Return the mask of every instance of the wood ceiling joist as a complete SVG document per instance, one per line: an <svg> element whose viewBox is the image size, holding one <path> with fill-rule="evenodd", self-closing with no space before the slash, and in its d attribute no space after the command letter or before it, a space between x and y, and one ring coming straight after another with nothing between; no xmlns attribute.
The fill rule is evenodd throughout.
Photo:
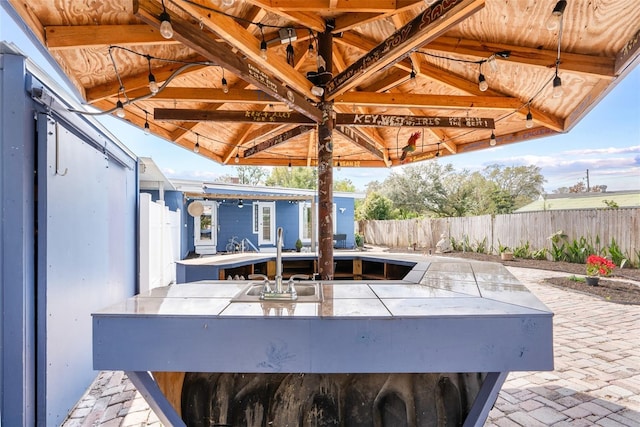
<svg viewBox="0 0 640 427"><path fill-rule="evenodd" d="M408 3L413 5L416 1L377 0L307 0L303 1L297 0L278 0L270 2L272 7L279 11L291 11L318 12L322 13L331 11L335 13L346 12L354 13L363 12L371 12L384 13L396 11L399 7L403 7Z"/></svg>
<svg viewBox="0 0 640 427"><path fill-rule="evenodd" d="M631 39L629 39L621 50L616 56L615 60L614 71L615 75L618 75L625 71L633 62L640 60L640 30L638 30Z"/></svg>
<svg viewBox="0 0 640 427"><path fill-rule="evenodd" d="M366 151L383 160L384 158L384 154L381 150L377 148L375 144L368 140L368 138L364 138L362 134L355 129L344 126L338 126L333 130L341 135L349 141L362 148Z"/></svg>
<svg viewBox="0 0 640 427"><path fill-rule="evenodd" d="M487 58L498 52L509 51L510 55L508 59L503 60L498 57L498 61L508 63L516 63L551 68L555 67L557 55L557 50L548 50L518 46L501 43L492 43L475 40L447 37L442 36L423 46L424 49L456 54L468 55L480 58ZM615 59L607 57L561 52L561 59L560 68L563 70L592 75L601 78L611 78L615 76Z"/></svg>
<svg viewBox="0 0 640 427"><path fill-rule="evenodd" d="M199 24L184 20L173 14L171 21L174 28L174 37L193 50L214 61L274 97L289 104L292 108L316 120L321 120L321 113L315 106L308 102L306 97L286 87L283 81L263 70L261 66L267 62L261 59L261 63L253 63L249 60L242 58L224 46L212 40L209 34L199 29ZM152 26L160 27L158 17L161 12L160 5L150 0L138 0L135 15ZM306 81L310 93L311 83L292 69L290 74L295 74ZM259 56L259 45L250 47L256 51L251 54ZM244 28L240 27L241 31L249 37L254 38ZM208 21L207 16L203 17Z"/></svg>
<svg viewBox="0 0 640 427"><path fill-rule="evenodd" d="M146 100L146 102L154 101L199 102L230 103L259 104L265 105L277 103L279 101L260 90L238 89L230 88L227 93L220 89L193 87L171 87L169 86L164 89L152 97ZM141 88L133 91L127 91L127 95L133 98L145 95L149 92L148 88Z"/></svg>
<svg viewBox="0 0 640 427"><path fill-rule="evenodd" d="M207 121L218 122L265 124L285 123L290 124L315 124L315 121L300 113L284 111L214 111L197 109L157 108L154 108L154 119L161 121L190 121L203 122Z"/></svg>
<svg viewBox="0 0 640 427"><path fill-rule="evenodd" d="M270 0L245 0L245 2L257 6L277 15L279 15L288 20L289 20L318 32L324 32L326 27L325 21L319 16L303 12L298 12L292 11L288 12L272 6Z"/></svg>
<svg viewBox="0 0 640 427"><path fill-rule="evenodd" d="M336 105L349 105L379 107L418 108L445 109L451 109L455 110L462 109L515 110L522 108L522 101L512 97L500 96L462 96L440 95L427 95L408 93L387 93L359 92L352 91L343 94L337 97L334 101Z"/></svg>
<svg viewBox="0 0 640 427"><path fill-rule="evenodd" d="M303 126L298 126L278 134L250 148L246 149L243 153L243 159L254 155L262 151L267 150L283 143L290 139L304 134L312 130L316 126L301 125Z"/></svg>
<svg viewBox="0 0 640 427"><path fill-rule="evenodd" d="M213 13L207 13L206 9L200 8L190 3L181 2L179 6L196 20L224 39L229 45L237 49L262 68L278 76L290 87L312 99L316 97L311 92L312 83L304 76L292 69L283 57L276 55L270 55L266 61L261 57L260 46L261 41L239 24L233 19L224 15ZM208 2L201 0L193 0L202 2L206 7L210 7Z"/></svg>
<svg viewBox="0 0 640 427"><path fill-rule="evenodd" d="M90 104L100 100L118 95L120 88L120 83L114 76L114 79L106 83L85 89L86 99ZM144 70L135 75L125 76L121 76L122 84L127 94L130 91L146 90L146 93L150 93L148 88L149 82L149 72L145 66ZM159 84L166 80L184 64L176 63L172 63L153 69L153 73L156 79ZM206 67L206 65L194 64L184 71L182 75L198 71ZM186 59L187 62L197 62L205 59L199 57L192 59Z"/></svg>
<svg viewBox="0 0 640 427"><path fill-rule="evenodd" d="M89 25L67 26L47 26L45 29L46 46L52 51L56 50L85 48L93 46L116 45L124 46L139 45L178 44L178 41L164 39L156 29L146 24L141 24L137 25Z"/></svg>
<svg viewBox="0 0 640 427"><path fill-rule="evenodd" d="M435 38L452 26L457 24L484 7L484 0L453 0L449 3L438 3L439 8L428 7L415 18L393 34L342 72L333 78L325 87L325 98L330 100L356 86L361 82L369 78L378 71L394 63L404 55ZM445 5L451 7L446 10Z"/></svg>

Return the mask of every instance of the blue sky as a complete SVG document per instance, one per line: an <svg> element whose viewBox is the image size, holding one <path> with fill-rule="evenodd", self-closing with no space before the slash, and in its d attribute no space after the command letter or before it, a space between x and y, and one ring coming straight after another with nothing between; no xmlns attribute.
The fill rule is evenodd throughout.
<svg viewBox="0 0 640 427"><path fill-rule="evenodd" d="M464 169L475 171L495 163L508 166L519 165L535 165L540 167L546 180L545 191L550 192L557 188L570 186L585 178L588 169L590 185L607 185L609 191L630 190L640 189L640 67L636 67L568 133L555 136L447 157L436 161L451 163L458 172ZM126 145L138 156L151 157L169 178L193 179L211 181L222 175L235 175L235 166L223 166L156 137L144 135L142 131L113 117L101 116L100 120ZM56 75L53 69L2 8L0 20L0 40L13 42L47 72ZM374 180L382 181L390 173L398 168L344 168L334 172L334 179L350 179L359 190L364 190L367 183ZM58 76L57 81L63 82L62 78Z"/></svg>

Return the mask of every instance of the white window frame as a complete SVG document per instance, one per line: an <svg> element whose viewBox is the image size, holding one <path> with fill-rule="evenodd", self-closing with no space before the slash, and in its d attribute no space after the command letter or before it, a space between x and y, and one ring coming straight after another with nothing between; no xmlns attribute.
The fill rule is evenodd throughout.
<svg viewBox="0 0 640 427"><path fill-rule="evenodd" d="M311 202L303 201L305 202L299 202L299 228L298 235L301 241L305 243L310 243L311 237L307 238L303 238L304 224L304 210L312 206ZM337 234L337 207L335 203L333 203L333 234ZM315 205L315 212L313 213L313 217L315 221L311 220L317 225L318 211L318 202Z"/></svg>
<svg viewBox="0 0 640 427"><path fill-rule="evenodd" d="M276 204L274 200L270 202L257 202L258 206L258 218L259 222L258 227L258 244L267 246L276 244L275 236L276 224ZM270 236L268 240L263 239L261 227L262 227L263 223L261 216L262 214L262 207L269 207L271 211L271 224L269 232Z"/></svg>
<svg viewBox="0 0 640 427"><path fill-rule="evenodd" d="M253 234L259 234L259 214L260 214L258 202L253 202L252 207L252 230Z"/></svg>

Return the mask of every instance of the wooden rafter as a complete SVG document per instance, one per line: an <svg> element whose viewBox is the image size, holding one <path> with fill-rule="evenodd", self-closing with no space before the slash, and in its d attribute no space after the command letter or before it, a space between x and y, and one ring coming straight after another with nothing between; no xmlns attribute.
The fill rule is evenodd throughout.
<svg viewBox="0 0 640 427"><path fill-rule="evenodd" d="M361 82L369 78L378 71L402 59L402 57L414 49L434 39L447 29L473 14L484 7L484 0L453 0L428 7L415 18L382 42L354 63L344 71L336 76L325 87L325 97L330 99L356 86Z"/></svg>
<svg viewBox="0 0 640 427"><path fill-rule="evenodd" d="M167 87L146 101L151 102L155 101L162 102L170 101L185 102L200 102L231 103L256 104L265 105L277 103L279 101L260 90L250 89L240 89L230 88L227 93L220 89L193 87ZM127 95L132 98L145 95L149 92L147 88L141 88L133 91L127 91Z"/></svg>
<svg viewBox="0 0 640 427"><path fill-rule="evenodd" d="M388 93L362 92L348 92L337 97L334 101L337 105L346 105L386 107L419 108L448 109L456 110L473 108L474 109L501 110L516 110L522 108L522 101L515 98L503 96L461 96L439 95L427 95L408 93L400 93L396 92Z"/></svg>
<svg viewBox="0 0 640 427"><path fill-rule="evenodd" d="M316 123L311 119L303 114L286 111L219 111L166 108L156 108L154 111L154 119L161 121L185 121L206 122L204 121L264 124L286 123L289 124L311 124Z"/></svg>
<svg viewBox="0 0 640 427"><path fill-rule="evenodd" d="M138 46L147 45L170 44L177 44L177 41L164 39L156 29L146 24L140 24L136 25L85 25L63 26L46 26L45 31L46 45L50 50L73 49L84 48L92 46L103 46L116 45L127 46L134 45Z"/></svg>
<svg viewBox="0 0 640 427"><path fill-rule="evenodd" d="M345 126L337 126L334 130L340 134L347 139L347 140L364 149L368 152L381 159L384 159L384 153L376 147L375 143L373 143L366 138L356 129Z"/></svg>
<svg viewBox="0 0 640 427"><path fill-rule="evenodd" d="M285 11L272 6L272 2L269 0L245 0L246 2L264 9L268 11L286 18L300 25L302 25L318 32L324 32L326 24L324 20L316 15L311 14L309 13L293 11Z"/></svg>
<svg viewBox="0 0 640 427"><path fill-rule="evenodd" d="M262 142L248 149L243 152L243 157L246 158L256 154L260 152L281 144L294 137L301 135L310 131L315 128L313 126L298 126L294 128L281 133Z"/></svg>
<svg viewBox="0 0 640 427"><path fill-rule="evenodd" d="M409 115L369 114L338 114L335 121L336 125L366 127L426 127L455 128L478 129L495 129L494 120L491 118L469 117L440 117Z"/></svg>
<svg viewBox="0 0 640 427"><path fill-rule="evenodd" d="M321 113L316 107L309 103L304 96L285 86L282 80L270 74L259 65L249 60L240 58L225 46L216 42L205 32L199 29L199 24L184 20L174 14L171 19L174 30L174 37L190 48L231 71L246 81L250 82L272 96L288 104L293 108L315 120L321 120ZM151 25L159 27L158 17L161 12L159 5L150 0L139 0L135 14L144 21ZM250 48L256 51L251 55L259 55L259 45ZM240 27L241 31L253 38L247 31ZM310 90L311 83L307 81Z"/></svg>

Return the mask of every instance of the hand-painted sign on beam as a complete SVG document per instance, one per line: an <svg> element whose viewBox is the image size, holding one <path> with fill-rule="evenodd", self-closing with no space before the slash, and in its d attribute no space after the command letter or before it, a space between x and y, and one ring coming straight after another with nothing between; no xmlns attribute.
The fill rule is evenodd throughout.
<svg viewBox="0 0 640 427"><path fill-rule="evenodd" d="M384 159L384 154L373 144L363 137L356 129L344 126L340 126L335 129L335 131L341 134L346 138L351 141L355 144L363 148L380 159Z"/></svg>
<svg viewBox="0 0 640 427"><path fill-rule="evenodd" d="M402 59L413 50L435 38L457 23L484 7L484 0L442 0L430 6L408 23L336 76L325 86L325 99L331 99L335 95L342 93L360 83L371 73L382 69Z"/></svg>
<svg viewBox="0 0 640 427"><path fill-rule="evenodd" d="M260 143L244 151L243 156L245 158L249 157L261 151L266 150L282 143L296 136L298 136L310 131L315 127L313 126L300 126L284 132L278 135Z"/></svg>
<svg viewBox="0 0 640 427"><path fill-rule="evenodd" d="M494 120L490 118L466 117L439 117L400 115L368 114L338 114L336 120L336 125L349 126L372 127L423 127L456 128L468 128L491 129L495 128Z"/></svg>
<svg viewBox="0 0 640 427"><path fill-rule="evenodd" d="M177 109L170 109L156 108L154 111L154 120L177 121L199 121L229 122L246 123L270 123L293 124L310 124L315 122L303 114L286 111L229 111L207 110Z"/></svg>

